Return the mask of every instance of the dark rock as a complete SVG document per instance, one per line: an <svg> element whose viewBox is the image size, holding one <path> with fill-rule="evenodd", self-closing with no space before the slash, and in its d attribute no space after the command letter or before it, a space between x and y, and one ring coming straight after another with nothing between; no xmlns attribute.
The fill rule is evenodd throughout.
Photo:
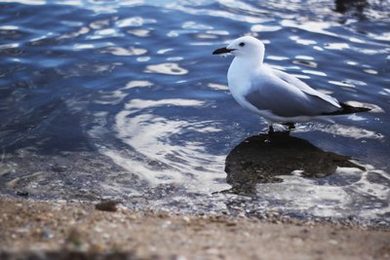
<svg viewBox="0 0 390 260"><path fill-rule="evenodd" d="M99 210L104 211L114 212L117 211L117 206L120 202L119 201L111 200L105 200L107 201L103 201L95 205L95 209Z"/></svg>
<svg viewBox="0 0 390 260"><path fill-rule="evenodd" d="M30 194L26 191L17 191L16 194L18 196L24 197L28 197L29 195Z"/></svg>

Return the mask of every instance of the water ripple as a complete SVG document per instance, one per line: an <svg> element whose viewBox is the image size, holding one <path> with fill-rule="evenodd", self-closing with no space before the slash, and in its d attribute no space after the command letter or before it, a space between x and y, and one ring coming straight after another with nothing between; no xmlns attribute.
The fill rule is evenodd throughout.
<svg viewBox="0 0 390 260"><path fill-rule="evenodd" d="M34 196L41 198L98 198L106 196L116 196L127 201L129 207L135 207L209 213L213 211L233 213L239 209L245 214L260 214L271 207L290 215L337 216L346 218L350 215L369 220L390 222L384 216L388 212L389 176L390 167L388 161L390 127L388 117L390 95L388 73L390 50L388 7L374 0L361 10L352 4L341 9L332 1L325 0L215 1L211 0L193 1L92 1L38 1L20 0L16 1L2 1L0 59L0 144L4 163L0 167L0 192L13 194L17 189L27 189ZM299 160L274 163L278 158L267 160L255 153L247 154L275 168L279 165L291 168L291 174L277 178L279 183L256 183L251 197L219 192L234 188L224 167L234 147L242 147L249 136L255 136L267 126L261 118L242 109L230 96L225 76L230 58L223 60L211 55L211 51L244 34L254 35L266 43L266 63L297 76L315 88L353 105L370 107L372 112L333 118L333 122L314 122L298 125L292 136L300 139L328 162L322 172L332 170L332 174L310 178L294 163L313 158L306 154ZM335 158L356 166L340 165L334 169ZM255 172L251 176L258 180L266 177ZM249 166L238 162L239 167ZM299 155L299 150L290 154Z"/></svg>
<svg viewBox="0 0 390 260"><path fill-rule="evenodd" d="M178 64L174 63L161 63L163 64L149 65L148 65L145 71L145 72L150 73L157 73L169 75L184 75L188 73L188 70L185 69L179 66Z"/></svg>

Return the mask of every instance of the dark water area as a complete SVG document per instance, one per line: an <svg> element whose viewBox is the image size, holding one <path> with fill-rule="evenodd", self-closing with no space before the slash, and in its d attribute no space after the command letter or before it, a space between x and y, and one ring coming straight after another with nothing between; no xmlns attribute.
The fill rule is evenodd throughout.
<svg viewBox="0 0 390 260"><path fill-rule="evenodd" d="M0 193L26 195L32 198L98 200L102 198L117 198L130 208L165 210L177 212L260 216L269 211L300 218L353 219L361 223L390 227L390 123L388 113L390 109L390 1L292 1L76 1L20 1L0 1ZM372 108L372 112L334 118L333 122L323 121L301 124L288 136L278 136L276 141L268 143L263 135L266 125L262 118L240 107L228 92L226 74L232 57L224 59L210 55L213 50L244 34L251 34L266 43L266 63L297 76L310 85L339 99Z"/></svg>

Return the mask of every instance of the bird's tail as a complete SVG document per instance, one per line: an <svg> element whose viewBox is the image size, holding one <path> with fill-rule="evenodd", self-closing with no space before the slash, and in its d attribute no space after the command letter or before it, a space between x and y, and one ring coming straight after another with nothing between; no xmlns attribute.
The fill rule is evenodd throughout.
<svg viewBox="0 0 390 260"><path fill-rule="evenodd" d="M341 107L342 108L336 111L327 113L323 113L323 115L341 115L357 113L363 112L367 112L371 110L370 108L362 107L355 107L344 103L340 103Z"/></svg>

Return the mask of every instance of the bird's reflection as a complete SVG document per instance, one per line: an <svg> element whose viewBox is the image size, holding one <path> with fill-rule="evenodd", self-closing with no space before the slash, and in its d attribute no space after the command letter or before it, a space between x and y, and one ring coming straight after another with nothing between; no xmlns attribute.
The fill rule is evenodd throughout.
<svg viewBox="0 0 390 260"><path fill-rule="evenodd" d="M300 171L302 176L309 178L316 178L328 176L334 173L337 167L353 167L362 169L362 167L351 162L349 157L330 152L326 152L303 139L291 136L285 133L275 133L271 135L262 134L248 138L235 147L227 156L225 164L226 180L233 187L228 192L248 195L255 194L256 183L282 182L281 175L291 175L295 171Z"/></svg>

